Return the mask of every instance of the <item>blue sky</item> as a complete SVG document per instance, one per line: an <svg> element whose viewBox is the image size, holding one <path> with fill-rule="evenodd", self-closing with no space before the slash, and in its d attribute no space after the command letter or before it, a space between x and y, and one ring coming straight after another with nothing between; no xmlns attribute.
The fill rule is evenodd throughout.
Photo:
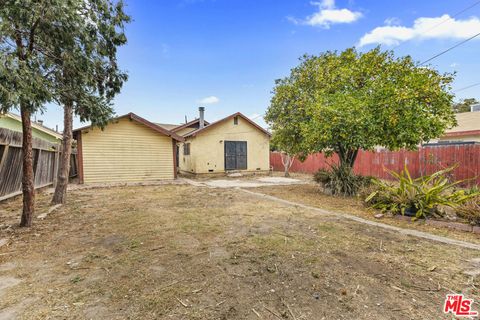
<svg viewBox="0 0 480 320"><path fill-rule="evenodd" d="M328 50L342 50L348 47L360 45L360 51L368 50L381 43L384 49L394 48L397 55L412 55L416 60L423 61L460 41L480 32L480 4L453 18L448 17L472 5L475 0L441 1L421 1L327 0L315 2L300 0L135 0L126 0L126 10L134 20L127 27L128 44L119 50L119 63L129 74L129 80L114 102L117 115L132 111L154 122L181 123L186 115L190 121L197 115L198 106L206 105L206 119L212 121L239 111L250 117L263 114L268 106L275 79L288 75L290 69L298 63L298 58L305 53L316 54ZM480 65L477 60L480 49L480 36L432 61L432 65L444 72L457 72L454 90L480 81ZM62 110L57 106L48 106L46 114L36 116L51 127L62 126ZM480 85L457 93L458 98L471 97L480 98ZM262 118L258 116L257 121L264 126ZM81 125L76 119L75 127Z"/></svg>

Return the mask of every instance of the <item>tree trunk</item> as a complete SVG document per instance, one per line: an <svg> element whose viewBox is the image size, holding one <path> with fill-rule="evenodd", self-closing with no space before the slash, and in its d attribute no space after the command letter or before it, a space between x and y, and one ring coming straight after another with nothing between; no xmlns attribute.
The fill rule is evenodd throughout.
<svg viewBox="0 0 480 320"><path fill-rule="evenodd" d="M289 166L285 166L284 169L285 167L284 173L284 177L290 177L289 170Z"/></svg>
<svg viewBox="0 0 480 320"><path fill-rule="evenodd" d="M23 203L23 207L20 225L20 227L30 227L32 223L32 218L34 214L35 191L34 186L33 152L32 149L32 140L31 113L28 109L28 105L26 103L22 103L21 108L22 130L23 137L22 142L22 182Z"/></svg>
<svg viewBox="0 0 480 320"><path fill-rule="evenodd" d="M66 196L69 177L70 165L71 150L72 138L73 114L73 102L69 99L64 106L64 125L62 145L62 151L60 159L59 169L57 182L52 200L52 204L64 204L66 201Z"/></svg>
<svg viewBox="0 0 480 320"><path fill-rule="evenodd" d="M358 154L358 149L354 150L349 150L345 151L343 148L339 147L337 151L337 153L339 157L340 165L349 167L352 171Z"/></svg>
<svg viewBox="0 0 480 320"><path fill-rule="evenodd" d="M286 177L290 177L289 170L292 165L293 165L294 159L296 157L293 157L286 153L281 153L281 157L282 163L284 167L284 176Z"/></svg>

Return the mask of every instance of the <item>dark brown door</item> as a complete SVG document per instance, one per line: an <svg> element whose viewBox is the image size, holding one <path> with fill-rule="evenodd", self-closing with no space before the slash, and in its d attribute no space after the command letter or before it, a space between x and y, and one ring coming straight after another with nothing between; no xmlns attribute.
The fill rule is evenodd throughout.
<svg viewBox="0 0 480 320"><path fill-rule="evenodd" d="M247 141L225 141L224 145L225 151L225 170L247 170Z"/></svg>

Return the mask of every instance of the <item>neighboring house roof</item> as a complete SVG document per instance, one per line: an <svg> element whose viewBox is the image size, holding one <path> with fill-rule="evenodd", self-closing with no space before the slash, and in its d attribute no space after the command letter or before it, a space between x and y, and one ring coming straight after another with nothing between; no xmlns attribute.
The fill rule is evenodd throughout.
<svg viewBox="0 0 480 320"><path fill-rule="evenodd" d="M33 128L42 132L55 138L55 139L62 140L62 134L59 133L37 122L33 121L31 122L32 128ZM19 122L21 123L22 121L21 116L11 113L6 113L4 114L0 114L2 116L4 116Z"/></svg>
<svg viewBox="0 0 480 320"><path fill-rule="evenodd" d="M247 117L241 113L239 112L238 112L231 115L212 123L207 126L203 127L205 128L200 128L189 133L184 136L185 138L189 137L193 137L206 131L210 128L216 126L216 125L224 122L237 116L242 118L252 125L256 128L269 136L271 136L271 134L266 130Z"/></svg>
<svg viewBox="0 0 480 320"><path fill-rule="evenodd" d="M451 129L447 129L443 137L468 136L473 135L480 135L480 110L475 112L468 112L456 114L457 126Z"/></svg>
<svg viewBox="0 0 480 320"><path fill-rule="evenodd" d="M196 124L199 123L200 120L198 118L183 124L173 124L155 123L158 125L168 130L171 130L172 132L176 132L184 128L186 128ZM209 125L209 123L208 121L204 121L205 125Z"/></svg>
<svg viewBox="0 0 480 320"><path fill-rule="evenodd" d="M183 137L182 137L171 131L164 128L157 124L151 122L131 112L130 113L114 118L110 121L113 121L124 118L129 118L129 119L140 123L152 129L153 130L168 136L178 141L184 141ZM73 130L73 132L76 132L87 129L92 127L91 124L90 126L86 126Z"/></svg>
<svg viewBox="0 0 480 320"><path fill-rule="evenodd" d="M200 119L198 119L198 118L184 124L178 126L171 130L174 132L176 132L182 129L196 124L199 123ZM211 124L208 121L204 120L204 124L207 125Z"/></svg>

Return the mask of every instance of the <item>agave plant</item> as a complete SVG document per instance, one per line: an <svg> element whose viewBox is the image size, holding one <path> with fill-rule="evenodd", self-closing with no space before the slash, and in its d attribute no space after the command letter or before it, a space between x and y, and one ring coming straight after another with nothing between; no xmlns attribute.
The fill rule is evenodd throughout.
<svg viewBox="0 0 480 320"><path fill-rule="evenodd" d="M418 178L412 178L406 165L404 169L399 173L389 170L387 171L396 181L396 183L391 183L378 180L372 182L377 185L378 189L370 194L365 200L371 207L384 211L388 211L396 214L400 213L403 215L413 212L416 219L431 215L439 205L455 207L480 194L480 192L466 192L463 190L456 190L456 186L465 182L467 180L463 180L452 182L449 181L448 174L456 168L456 165L429 175Z"/></svg>

